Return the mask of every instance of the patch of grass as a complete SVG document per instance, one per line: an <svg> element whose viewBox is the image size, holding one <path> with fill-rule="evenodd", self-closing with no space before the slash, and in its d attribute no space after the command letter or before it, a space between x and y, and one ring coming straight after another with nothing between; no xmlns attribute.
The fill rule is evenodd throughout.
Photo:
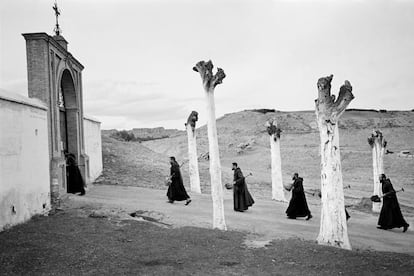
<svg viewBox="0 0 414 276"><path fill-rule="evenodd" d="M78 210L65 210L48 217L38 217L4 232L0 233L0 266L2 275L125 275L159 275L164 274L175 275L296 275L305 273L309 275L358 274L387 274L414 275L414 260L411 256L403 254L365 251L349 251L320 246L314 243L295 239L273 241L268 247L256 249L247 248L243 244L246 235L238 232L213 230L191 227L171 229L158 227L150 223L131 221L118 221L108 218L97 219L86 216L80 216Z"/></svg>

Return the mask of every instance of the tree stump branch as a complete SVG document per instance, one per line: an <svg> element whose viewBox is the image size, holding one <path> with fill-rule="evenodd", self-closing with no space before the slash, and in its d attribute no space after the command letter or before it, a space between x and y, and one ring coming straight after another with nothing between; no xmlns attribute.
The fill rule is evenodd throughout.
<svg viewBox="0 0 414 276"><path fill-rule="evenodd" d="M213 64L211 60L207 62L203 61L199 61L193 68L193 70L199 73L200 73L204 88L207 92L213 89L219 84L221 84L223 80L226 76L222 68L217 68L217 70L216 74L213 74Z"/></svg>
<svg viewBox="0 0 414 276"><path fill-rule="evenodd" d="M280 139L280 136L282 131L279 127L278 129L277 123L275 119L269 119L266 123L265 125L267 129L268 134L270 135L274 135L275 142L278 139Z"/></svg>
<svg viewBox="0 0 414 276"><path fill-rule="evenodd" d="M321 117L328 123L332 124L336 124L339 118L345 110L348 105L354 99L354 95L352 93L352 87L350 82L346 80L340 89L338 98L335 101L335 95L331 95L331 82L333 78L333 74L329 76L320 78L317 83L318 91L318 99L315 100L316 106L317 111Z"/></svg>
<svg viewBox="0 0 414 276"><path fill-rule="evenodd" d="M196 111L192 111L189 116L187 120L187 123L185 123L185 126L190 125L192 129L193 133L195 131L196 123L198 120L198 112Z"/></svg>

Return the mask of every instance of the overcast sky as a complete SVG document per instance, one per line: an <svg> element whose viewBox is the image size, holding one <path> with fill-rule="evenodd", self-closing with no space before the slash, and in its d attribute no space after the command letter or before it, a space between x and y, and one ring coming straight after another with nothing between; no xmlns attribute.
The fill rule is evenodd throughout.
<svg viewBox="0 0 414 276"><path fill-rule="evenodd" d="M86 67L83 72L84 112L101 120L103 128L129 129L135 127L164 127L182 129L191 109L200 112L199 126L206 121L204 95L199 74L191 70L197 61L211 59L214 65L223 68L227 76L215 91L217 118L226 113L255 108L273 108L284 111L313 109L317 93L316 82L319 77L334 74L333 91L337 92L345 79L349 79L354 88L355 100L351 103L350 108L365 108L410 110L414 108L414 0L321 0L317 1L307 0L280 1L272 0L92 0L59 0L58 4L61 10L60 24L70 52ZM27 96L27 81L25 40L20 33L41 32L53 33L54 23L53 0L1 0L0 33L0 88Z"/></svg>

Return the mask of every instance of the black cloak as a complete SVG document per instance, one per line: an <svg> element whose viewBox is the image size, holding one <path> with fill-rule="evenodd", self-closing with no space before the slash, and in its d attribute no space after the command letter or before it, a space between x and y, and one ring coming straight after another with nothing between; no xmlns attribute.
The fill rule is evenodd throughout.
<svg viewBox="0 0 414 276"><path fill-rule="evenodd" d="M303 184L303 178L299 177L294 181L292 188L292 196L288 207L286 211L286 213L289 218L304 217L305 217L311 214L311 213L308 207L304 191Z"/></svg>
<svg viewBox="0 0 414 276"><path fill-rule="evenodd" d="M394 189L390 180L386 179L382 181L382 192L385 196L383 198L383 205L379 217L378 224L381 228L386 229L398 228L401 227L408 226L407 222L405 221L401 212L397 197ZM388 196L384 194L391 192Z"/></svg>
<svg viewBox="0 0 414 276"><path fill-rule="evenodd" d="M245 180L245 178L240 168L236 168L234 171L234 181L233 190L234 210L237 211L244 211L254 204L254 201L248 190Z"/></svg>
<svg viewBox="0 0 414 276"><path fill-rule="evenodd" d="M190 198L187 193L183 184L183 180L181 174L179 166L177 162L176 162L172 165L171 166L170 171L171 181L172 181L168 188L167 195L168 199L171 201L179 201L186 200Z"/></svg>
<svg viewBox="0 0 414 276"><path fill-rule="evenodd" d="M67 159L67 164L66 168L67 176L67 192L70 193L76 193L80 192L83 196L85 193L85 188L84 190L85 183L82 176L78 166L77 165L75 158L72 154L68 154Z"/></svg>

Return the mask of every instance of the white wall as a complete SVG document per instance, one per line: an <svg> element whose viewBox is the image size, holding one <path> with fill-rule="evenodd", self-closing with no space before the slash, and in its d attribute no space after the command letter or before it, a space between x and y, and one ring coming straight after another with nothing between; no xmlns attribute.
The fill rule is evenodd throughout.
<svg viewBox="0 0 414 276"><path fill-rule="evenodd" d="M34 215L46 212L50 210L50 177L48 143L47 112L47 108L41 101L34 99L30 99L20 95L0 90L0 231L11 226L25 221L29 219Z"/></svg>
<svg viewBox="0 0 414 276"><path fill-rule="evenodd" d="M89 176L90 182L94 182L99 175L101 174L103 169L102 152L101 127L100 129L101 123L95 119L90 117L84 117L84 128L85 148L85 152L89 157Z"/></svg>

